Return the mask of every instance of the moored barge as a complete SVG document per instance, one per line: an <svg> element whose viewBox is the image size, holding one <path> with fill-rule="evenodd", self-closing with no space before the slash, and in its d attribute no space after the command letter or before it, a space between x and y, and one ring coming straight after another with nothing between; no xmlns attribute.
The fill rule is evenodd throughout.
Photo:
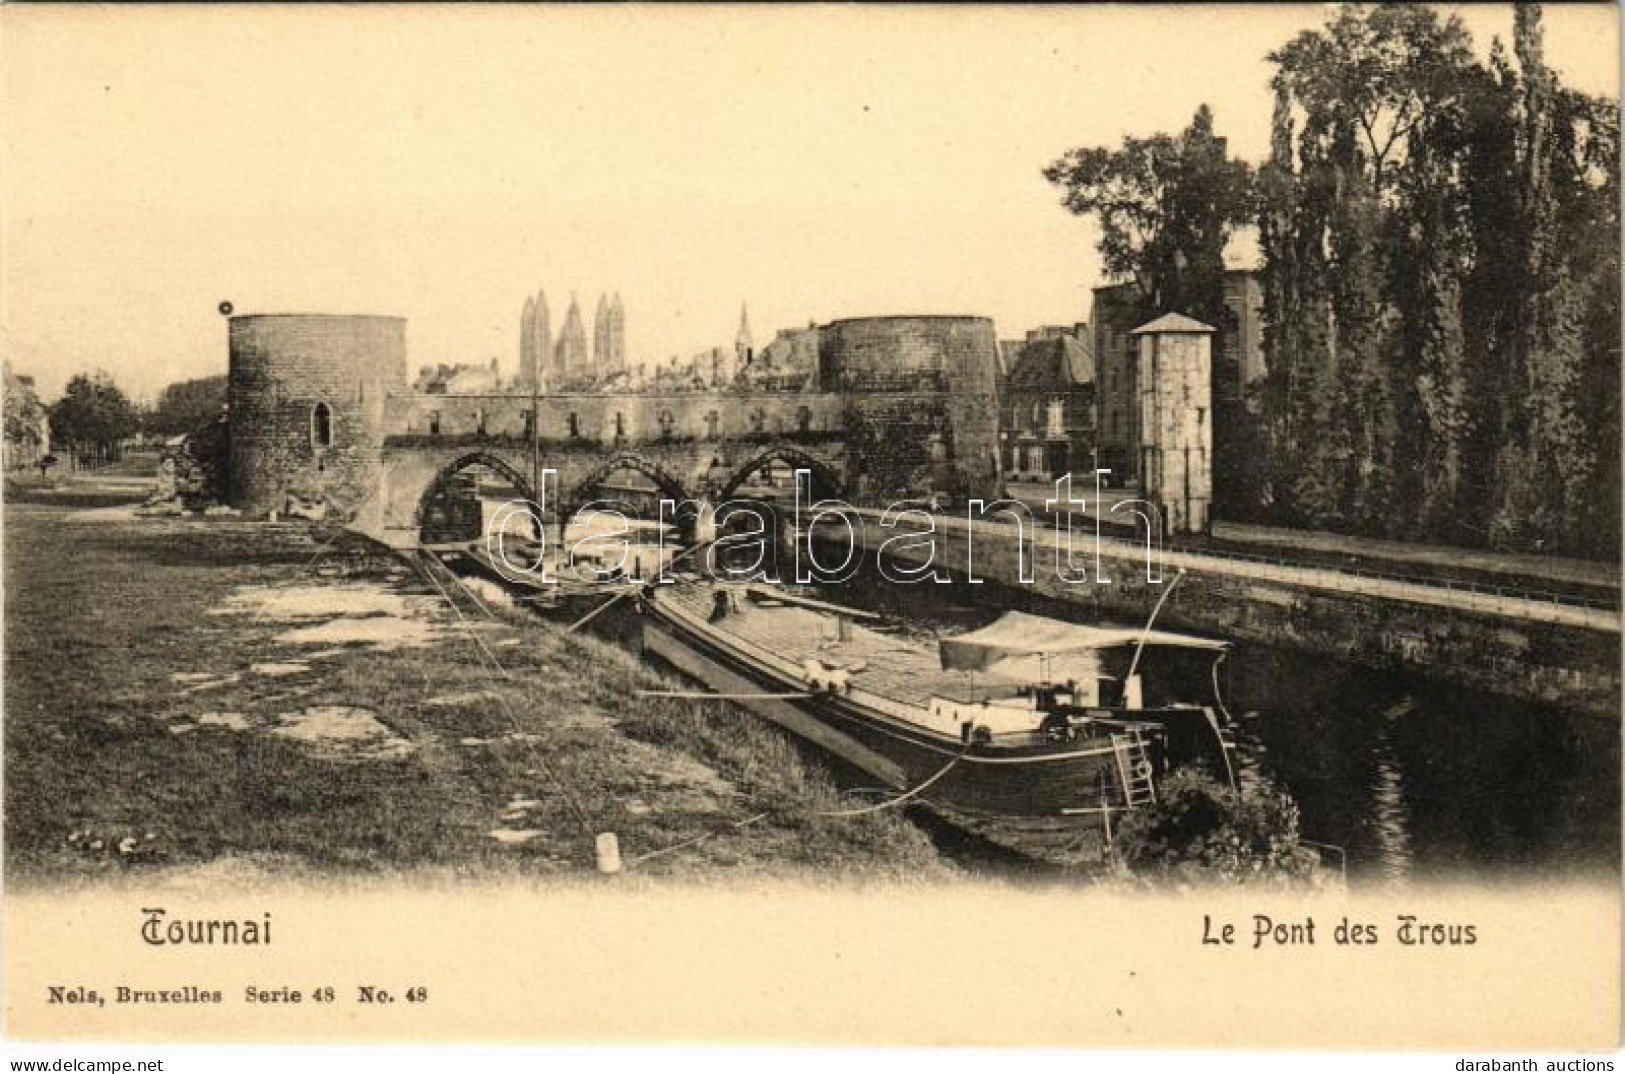
<svg viewBox="0 0 1625 1074"><path fill-rule="evenodd" d="M682 672L861 770L894 797L923 804L956 825L1029 856L1070 865L1102 862L1109 853L1113 829L1127 813L1155 802L1163 776L1180 765L1203 762L1218 779L1232 781L1229 731L1214 708L1190 701L1210 680L1229 643L1177 633L1084 626L1013 611L979 630L941 639L935 648L865 625L874 617L760 585L739 586L686 579L644 590L643 647Z"/></svg>

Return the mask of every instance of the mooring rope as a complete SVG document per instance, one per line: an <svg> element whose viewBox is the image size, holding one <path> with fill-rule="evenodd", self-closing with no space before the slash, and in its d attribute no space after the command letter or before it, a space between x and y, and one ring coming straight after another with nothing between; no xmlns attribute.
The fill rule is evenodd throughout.
<svg viewBox="0 0 1625 1074"><path fill-rule="evenodd" d="M1219 710L1227 719L1234 723L1235 719L1225 706L1220 688L1219 675L1219 665L1227 659L1228 651L1221 651L1212 666L1211 670L1215 701Z"/></svg>
<svg viewBox="0 0 1625 1074"><path fill-rule="evenodd" d="M945 766L922 783L902 794L872 806L843 810L812 810L802 814L811 817L833 819L848 819L877 813L897 807L913 799L948 773L970 750L972 744L967 744L964 750L953 756ZM726 833L741 830L772 816L771 812L762 812L726 826L674 844L625 859L626 865L636 865L692 847Z"/></svg>
<svg viewBox="0 0 1625 1074"><path fill-rule="evenodd" d="M637 865L700 844L728 831L737 831L755 824L771 815L770 812L761 812L738 822L734 822L723 829L702 834L669 846L624 859L626 865Z"/></svg>
<svg viewBox="0 0 1625 1074"><path fill-rule="evenodd" d="M452 596L420 558L417 562L421 573L450 605L463 629L496 672L510 682L514 681L512 675L485 643L463 613ZM586 812L569 788L535 747L526 741L530 756L536 762L539 769L553 785L563 799L583 829L591 833L595 830ZM497 698L516 735L522 733L520 724L505 696L498 692ZM467 587L457 580L459 587L468 592ZM486 613L495 620L495 615L487 608Z"/></svg>
<svg viewBox="0 0 1625 1074"><path fill-rule="evenodd" d="M349 531L340 526L333 535L320 544L296 577L301 577L310 573L319 559ZM387 479L402 465L402 461L397 461L385 469L379 480L369 492L358 501L352 511L352 515L370 502L382 490Z"/></svg>
<svg viewBox="0 0 1625 1074"><path fill-rule="evenodd" d="M914 798L943 777L967 755L974 743L967 743L963 749L952 757L949 762L929 778L903 794L872 806L863 807L855 809L830 811L815 811L811 815L819 817L834 818L843 818L861 816L884 811L901 805Z"/></svg>
<svg viewBox="0 0 1625 1074"><path fill-rule="evenodd" d="M881 813L907 804L943 778L970 752L975 744L968 742L944 766L922 782L898 795L873 805L850 809L804 811L805 816L827 819L848 819ZM638 865L700 844L727 833L746 829L773 815L771 811L765 811L677 843L623 859L625 866ZM495 670L511 682L513 677L474 630L449 592L419 559L420 571L453 609L460 623ZM540 768L570 805L583 827L591 832L592 827L586 815L567 788L542 757L532 750ZM497 618L494 612L474 595L449 568L442 567L492 620ZM632 591L628 590L613 597L576 624L580 625ZM516 731L519 725L505 698L498 697ZM672 559L672 563L698 550L702 545L696 544ZM647 696L662 696L657 691L639 691Z"/></svg>
<svg viewBox="0 0 1625 1074"><path fill-rule="evenodd" d="M601 613L635 591L631 589L627 589L613 596L566 628L565 633L571 634L594 619Z"/></svg>
<svg viewBox="0 0 1625 1074"><path fill-rule="evenodd" d="M702 691L661 690L636 690L635 695L641 697L674 699L742 701L749 700L803 700L818 696L810 691L789 692L731 693L717 693Z"/></svg>

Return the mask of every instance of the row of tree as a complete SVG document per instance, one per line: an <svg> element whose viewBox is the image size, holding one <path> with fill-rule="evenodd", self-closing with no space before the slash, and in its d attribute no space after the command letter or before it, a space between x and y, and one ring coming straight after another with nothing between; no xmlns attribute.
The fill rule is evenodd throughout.
<svg viewBox="0 0 1625 1074"><path fill-rule="evenodd" d="M161 438L190 432L221 416L226 396L225 376L214 376L179 382L165 388L154 405L144 406L131 400L106 371L77 374L68 382L60 399L46 406L55 453L82 464L95 465L118 459L124 444L139 434ZM22 395L7 392L6 420L8 438L28 420Z"/></svg>
<svg viewBox="0 0 1625 1074"><path fill-rule="evenodd" d="M1071 210L1098 216L1107 271L1138 278L1152 308L1179 310L1224 326L1222 253L1231 230L1256 221L1263 259L1265 378L1239 414L1214 401L1216 420L1227 423L1220 505L1232 517L1511 550L1614 557L1620 540L1619 104L1565 88L1545 61L1539 6L1519 4L1510 58L1499 40L1481 63L1461 22L1418 5L1344 6L1319 30L1306 31L1271 54L1275 102L1269 158L1255 169L1229 157L1205 106L1179 138L1128 139L1120 150L1075 150L1047 169Z"/></svg>

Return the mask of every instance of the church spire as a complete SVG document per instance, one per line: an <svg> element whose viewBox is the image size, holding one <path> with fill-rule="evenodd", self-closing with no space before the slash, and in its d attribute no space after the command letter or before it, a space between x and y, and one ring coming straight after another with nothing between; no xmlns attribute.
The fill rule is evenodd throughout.
<svg viewBox="0 0 1625 1074"><path fill-rule="evenodd" d="M748 311L746 304L742 302L740 322L735 341L736 356L738 360L738 365L741 369L752 357L753 347L753 340L748 320Z"/></svg>
<svg viewBox="0 0 1625 1074"><path fill-rule="evenodd" d="M527 296L523 307L521 321L517 385L522 388L529 388L528 378L533 375L535 360L535 342L534 335L536 311L534 298Z"/></svg>

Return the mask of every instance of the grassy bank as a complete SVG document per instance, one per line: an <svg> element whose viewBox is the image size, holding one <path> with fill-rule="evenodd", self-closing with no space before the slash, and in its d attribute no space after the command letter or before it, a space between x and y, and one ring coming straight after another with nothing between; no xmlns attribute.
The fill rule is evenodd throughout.
<svg viewBox="0 0 1625 1074"><path fill-rule="evenodd" d="M220 520L134 520L121 510L31 496L8 500L5 519L5 811L8 872L12 881L176 872L212 877L336 876L418 871L455 875L581 875L593 870L593 834L614 830L633 873L700 879L759 873L842 880L937 878L949 871L921 832L896 814L821 821L808 813L841 802L830 780L776 732L745 714L712 703L636 697L637 689L674 685L624 648L513 612L494 622L460 618L420 576L362 545L324 547L308 529ZM643 857L715 833L672 852Z"/></svg>

